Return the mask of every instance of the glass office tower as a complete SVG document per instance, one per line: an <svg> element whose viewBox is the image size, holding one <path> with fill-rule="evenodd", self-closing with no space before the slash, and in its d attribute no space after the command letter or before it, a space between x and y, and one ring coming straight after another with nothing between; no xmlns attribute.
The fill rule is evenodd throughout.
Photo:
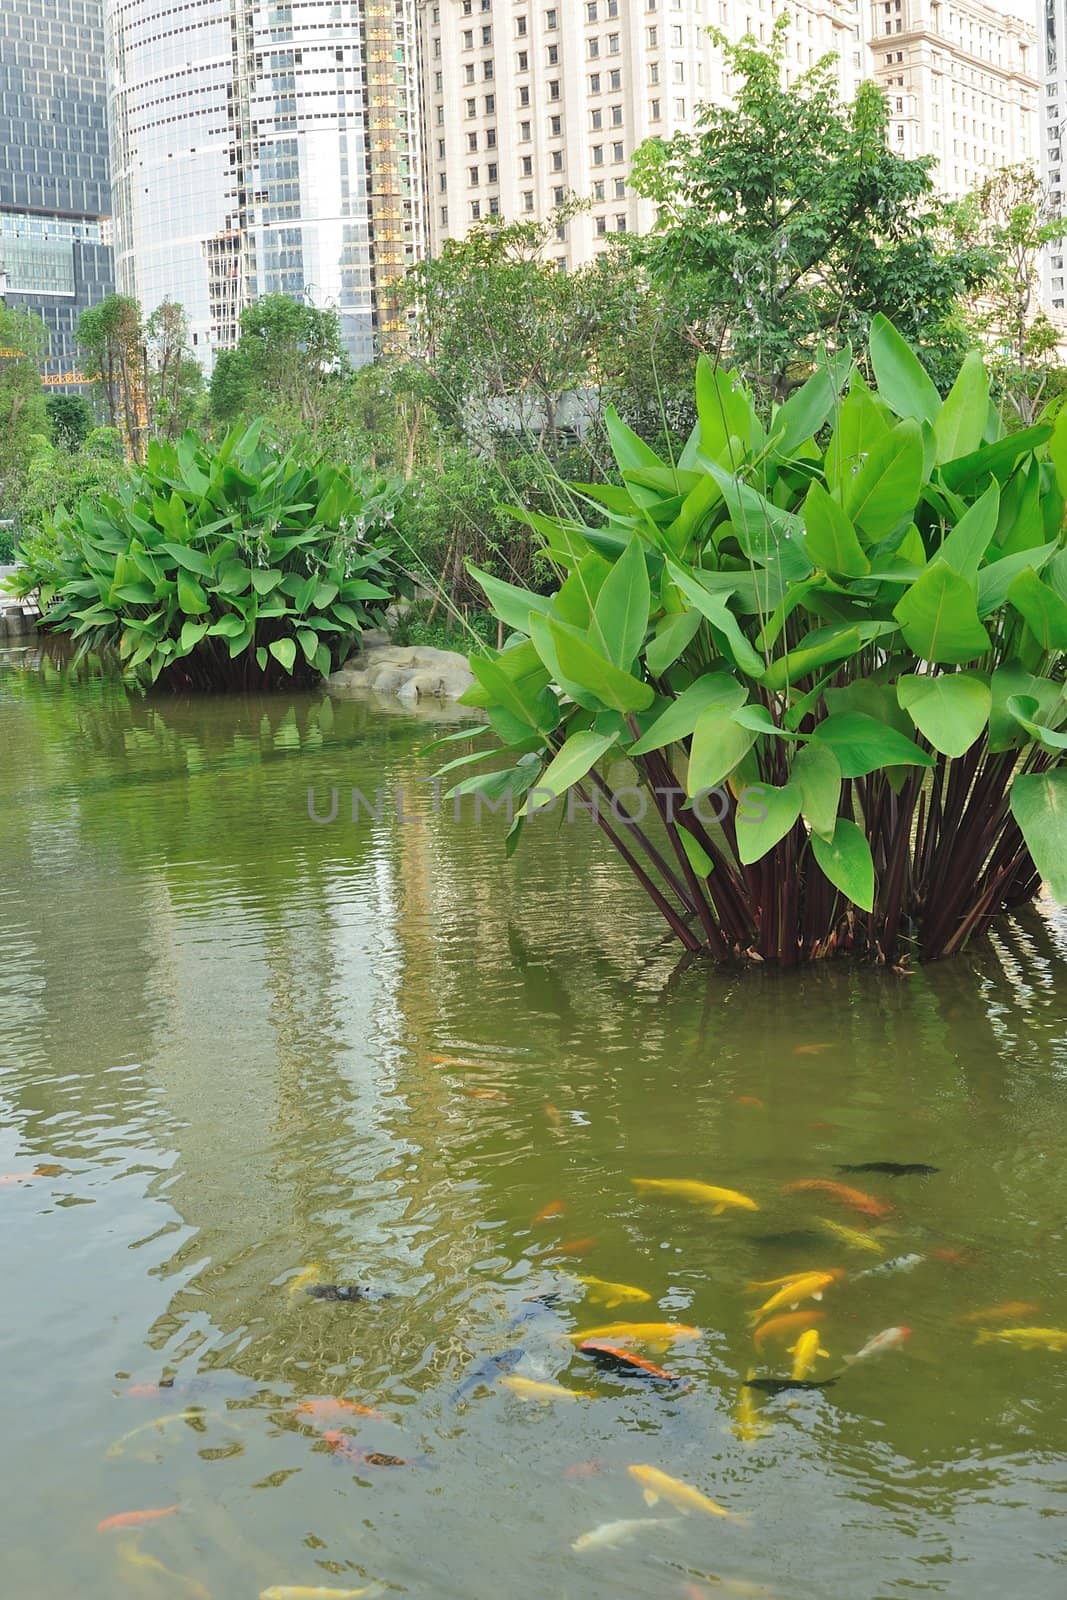
<svg viewBox="0 0 1067 1600"><path fill-rule="evenodd" d="M33 311L43 317L50 335L45 381L67 385L77 378L77 356L74 332L80 312L113 290L113 268L109 229L110 203L103 42L103 0L0 0L0 295L10 307Z"/></svg>
<svg viewBox="0 0 1067 1600"><path fill-rule="evenodd" d="M365 361L400 326L390 291L423 244L414 0L200 0L194 5L165 0L105 0L111 118L117 272L122 290L138 296L147 314L167 296L185 306L197 357L209 368L217 350L235 344L241 309L253 299L276 292L338 311L346 347L354 361Z"/></svg>

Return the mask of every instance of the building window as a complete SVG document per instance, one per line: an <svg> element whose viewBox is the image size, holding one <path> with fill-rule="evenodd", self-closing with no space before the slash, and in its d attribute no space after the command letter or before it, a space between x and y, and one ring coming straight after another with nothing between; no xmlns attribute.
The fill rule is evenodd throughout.
<svg viewBox="0 0 1067 1600"><path fill-rule="evenodd" d="M592 166L600 166L604 164L604 150L602 145L596 145L591 147L590 158Z"/></svg>
<svg viewBox="0 0 1067 1600"><path fill-rule="evenodd" d="M534 208L534 191L523 191L522 197L523 209L526 212L532 212Z"/></svg>
<svg viewBox="0 0 1067 1600"><path fill-rule="evenodd" d="M601 86L601 79L599 73L592 73L589 77L589 88L591 94L599 94Z"/></svg>
<svg viewBox="0 0 1067 1600"><path fill-rule="evenodd" d="M563 151L556 149L551 154L551 169L555 172L561 172L563 169Z"/></svg>
<svg viewBox="0 0 1067 1600"><path fill-rule="evenodd" d="M597 237L602 237L606 235L607 229L607 225L606 218L602 216L598 216L595 220L595 232Z"/></svg>
<svg viewBox="0 0 1067 1600"><path fill-rule="evenodd" d="M481 208L480 201L476 199L470 202L470 212L471 220L475 221L480 220L481 214Z"/></svg>
<svg viewBox="0 0 1067 1600"><path fill-rule="evenodd" d="M520 168L521 167L521 176L528 177L532 176L533 170L533 160L531 155L524 155L521 158Z"/></svg>
<svg viewBox="0 0 1067 1600"><path fill-rule="evenodd" d="M521 72L525 72L529 70L528 52L524 50L517 52L517 71Z"/></svg>
<svg viewBox="0 0 1067 1600"><path fill-rule="evenodd" d="M590 125L593 130L598 130L602 128L603 124L603 114L601 108L595 108L590 111Z"/></svg>
<svg viewBox="0 0 1067 1600"><path fill-rule="evenodd" d="M467 138L467 147L469 152L476 152L478 148L478 133L473 131L468 133Z"/></svg>

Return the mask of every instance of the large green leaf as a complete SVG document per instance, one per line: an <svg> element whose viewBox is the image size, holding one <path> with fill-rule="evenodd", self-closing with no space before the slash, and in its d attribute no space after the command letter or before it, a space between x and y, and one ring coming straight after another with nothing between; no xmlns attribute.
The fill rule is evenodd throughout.
<svg viewBox="0 0 1067 1600"><path fill-rule="evenodd" d="M296 644L293 638L283 638L271 641L268 647L270 653L283 667L291 675L295 663L296 653Z"/></svg>
<svg viewBox="0 0 1067 1600"><path fill-rule="evenodd" d="M900 765L933 766L934 757L893 728L864 713L846 712L830 715L816 726L812 740L830 747L836 757L844 778L855 778L885 767Z"/></svg>
<svg viewBox="0 0 1067 1600"><path fill-rule="evenodd" d="M900 705L909 713L916 727L936 750L950 757L962 756L981 735L988 722L992 701L989 683L970 672L927 675L904 674L898 679L897 694Z"/></svg>
<svg viewBox="0 0 1067 1600"><path fill-rule="evenodd" d="M655 676L661 676L681 655L698 632L703 619L700 612L693 606L684 611L673 614L659 623L655 637L648 642L645 649L645 660L649 671Z"/></svg>
<svg viewBox="0 0 1067 1600"><path fill-rule="evenodd" d="M935 560L898 602L892 613L900 623L905 640L913 651L927 661L945 664L960 664L971 660L991 649L990 639L978 616L975 587L942 562Z"/></svg>
<svg viewBox="0 0 1067 1600"><path fill-rule="evenodd" d="M1037 707L1036 720L1053 727L1058 726L1067 708L1063 701L1063 686L1048 679L1040 678L1028 672L1020 662L1012 661L994 670L991 680L992 703L989 724L989 747L991 752L998 753L1020 748L1029 740L1011 709L1011 701L1017 697L1032 697Z"/></svg>
<svg viewBox="0 0 1067 1600"><path fill-rule="evenodd" d="M200 576L211 577L215 576L215 564L207 554L183 544L179 544L162 540L157 548L166 552L183 568Z"/></svg>
<svg viewBox="0 0 1067 1600"><path fill-rule="evenodd" d="M938 415L932 421L937 450L937 463L944 463L972 453L981 446L989 411L989 382L981 353L973 350L966 357L958 375Z"/></svg>
<svg viewBox="0 0 1067 1600"><path fill-rule="evenodd" d="M761 676L760 680L768 689L779 690L831 662L845 660L856 654L875 637L897 632L896 625L888 622L865 622L854 624L840 624L812 631L787 652L777 658Z"/></svg>
<svg viewBox="0 0 1067 1600"><path fill-rule="evenodd" d="M831 573L852 577L864 577L870 570L870 563L859 542L854 526L842 508L817 480L813 480L804 503L803 518L806 531L805 548L815 566Z"/></svg>
<svg viewBox="0 0 1067 1600"><path fill-rule="evenodd" d="M471 655L470 668L476 680L489 694L492 704L500 707L524 730L523 737L531 730L547 733L553 727L552 708L545 702L553 700L545 691L548 675L544 668L534 668L524 675L517 676L507 670L505 658L513 652L504 652L503 656L496 658L485 655Z"/></svg>
<svg viewBox="0 0 1067 1600"><path fill-rule="evenodd" d="M741 864L748 865L762 858L788 833L801 813L802 792L798 784L788 783L780 787L761 784L747 785L740 795L735 817L738 854Z"/></svg>
<svg viewBox="0 0 1067 1600"><path fill-rule="evenodd" d="M840 765L832 747L813 740L796 752L791 771L791 783L801 791L801 811L813 832L828 840L832 839L835 829L842 785L842 774Z"/></svg>
<svg viewBox="0 0 1067 1600"><path fill-rule="evenodd" d="M547 794L557 797L586 776L596 763L616 742L616 734L599 734L591 730L582 730L569 736L538 780L534 805L528 799L524 811L535 811L548 803Z"/></svg>
<svg viewBox="0 0 1067 1600"><path fill-rule="evenodd" d="M1047 749L1054 750L1067 750L1067 732L1053 728L1039 720L1040 709L1037 697L1027 696L1010 696L1008 702L1008 709L1022 728L1035 740Z"/></svg>
<svg viewBox="0 0 1067 1600"><path fill-rule="evenodd" d="M620 470L624 471L645 467L662 468L665 464L658 455L625 424L611 405L605 410L605 423L612 450Z"/></svg>
<svg viewBox="0 0 1067 1600"><path fill-rule="evenodd" d="M188 618L183 625L178 643L178 650L181 655L187 655L192 651L208 631L209 624L205 621L194 621Z"/></svg>
<svg viewBox="0 0 1067 1600"><path fill-rule="evenodd" d="M468 570L478 583L486 595L493 613L510 629L523 633L529 633L528 622L530 610L536 610L547 615L553 611L553 603L550 597L539 595L495 577L469 563Z"/></svg>
<svg viewBox="0 0 1067 1600"><path fill-rule="evenodd" d="M934 556L970 583L975 583L981 561L992 542L998 519L1000 493L997 484L993 481L986 491L967 511L943 541Z"/></svg>
<svg viewBox="0 0 1067 1600"><path fill-rule="evenodd" d="M872 540L884 539L906 519L911 521L923 481L924 457L922 434L917 421L906 420L901 422L873 447L856 476L843 482L842 499L844 509L858 528Z"/></svg>
<svg viewBox="0 0 1067 1600"><path fill-rule="evenodd" d="M848 818L838 817L832 839L828 840L813 832L810 840L812 851L819 866L829 881L862 910L869 912L873 910L875 883L874 864L869 843L862 830Z"/></svg>
<svg viewBox="0 0 1067 1600"><path fill-rule="evenodd" d="M624 671L630 670L643 643L648 624L650 601L650 588L643 543L639 535L635 533L602 585L594 609L590 632L593 637L598 637L609 660Z"/></svg>
<svg viewBox="0 0 1067 1600"><path fill-rule="evenodd" d="M183 570L179 570L177 577L177 589L179 605L182 611L189 616L201 616L209 610L208 601L204 591L195 578L189 575Z"/></svg>
<svg viewBox="0 0 1067 1600"><path fill-rule="evenodd" d="M759 675L764 671L765 661L754 649L742 631L737 619L728 606L726 594L710 592L700 580L674 562L668 560L667 567L671 579L689 602L722 634L736 666L742 671L751 675Z"/></svg>
<svg viewBox="0 0 1067 1600"><path fill-rule="evenodd" d="M1067 766L1059 766L1040 774L1021 774L1015 778L1010 795L1011 808L1038 871L1047 882L1054 898L1062 904L1067 903Z"/></svg>
<svg viewBox="0 0 1067 1600"><path fill-rule="evenodd" d="M846 350L829 360L823 359L812 376L784 402L775 414L771 428L772 441L780 455L786 457L820 431L831 415L847 382L852 354Z"/></svg>
<svg viewBox="0 0 1067 1600"><path fill-rule="evenodd" d="M1058 541L1051 541L1043 545L1022 550L999 558L982 567L978 574L978 595L977 606L979 617L986 617L1007 601L1010 585L1020 573L1028 569L1038 573L1051 561L1059 547Z"/></svg>
<svg viewBox="0 0 1067 1600"><path fill-rule="evenodd" d="M702 676L681 693L631 747L628 753L633 756L649 753L691 736L701 714L712 704L729 712L743 704L747 697L747 690L727 673L715 672Z"/></svg>
<svg viewBox="0 0 1067 1600"><path fill-rule="evenodd" d="M898 416L935 424L941 410L942 403L936 387L912 349L884 315L879 313L872 320L869 335L869 354L878 384L878 392Z"/></svg>
<svg viewBox="0 0 1067 1600"><path fill-rule="evenodd" d="M548 628L554 643L561 668L568 678L582 684L606 707L622 712L641 711L648 707L655 697L651 685L642 682L610 661L576 631L550 618Z"/></svg>
<svg viewBox="0 0 1067 1600"><path fill-rule="evenodd" d="M1067 603L1029 567L1014 579L1008 589L1008 600L1025 619L1028 626L1045 652L1067 650Z"/></svg>
<svg viewBox="0 0 1067 1600"><path fill-rule="evenodd" d="M687 781L687 794L690 798L715 789L737 768L758 736L754 731L743 728L733 721L729 709L720 705L711 705L699 715L693 734Z"/></svg>

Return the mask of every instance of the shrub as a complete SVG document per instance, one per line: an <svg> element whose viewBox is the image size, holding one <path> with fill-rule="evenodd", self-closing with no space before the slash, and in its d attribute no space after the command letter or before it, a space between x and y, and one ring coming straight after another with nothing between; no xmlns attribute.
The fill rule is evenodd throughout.
<svg viewBox="0 0 1067 1600"><path fill-rule="evenodd" d="M35 565L18 574L19 586L38 588L47 626L69 632L89 650L113 646L128 670L177 688L268 687L331 672L344 659L355 637L399 586L388 530L395 495L392 485L359 478L296 447L284 453L262 438L258 423L244 432L234 431L216 449L190 432L174 444L151 443L145 467L133 469L116 490L46 517L45 536Z"/></svg>
<svg viewBox="0 0 1067 1600"><path fill-rule="evenodd" d="M910 347L882 317L871 330L872 390L844 355L824 362L764 427L740 378L701 361L697 382L698 424L674 463L659 458L615 417L609 425L623 485L584 489L588 516L532 518L563 580L547 597L477 574L495 612L513 632L503 651L473 658L468 703L482 705L511 765L463 779L456 789L522 801L514 826L567 791L597 802L600 821L686 950L794 964L844 950L892 962L909 943L928 958L956 952L999 913L1032 899L1044 875L1058 898L1067 898L1067 709L1062 678L1067 638L1067 412L1005 438L979 355L970 354L944 402ZM628 804L612 791L606 764L623 756L633 764Z"/></svg>

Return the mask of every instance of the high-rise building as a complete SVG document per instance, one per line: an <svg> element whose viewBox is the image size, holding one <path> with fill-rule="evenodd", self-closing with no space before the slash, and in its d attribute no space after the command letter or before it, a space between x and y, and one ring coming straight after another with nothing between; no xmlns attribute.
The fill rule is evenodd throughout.
<svg viewBox="0 0 1067 1600"><path fill-rule="evenodd" d="M1010 0L998 7L980 0L868 0L870 11L868 41L873 77L888 99L891 145L905 156L934 155L938 160L931 176L941 192L959 198L995 168L1038 160L1038 66L1034 0Z"/></svg>
<svg viewBox="0 0 1067 1600"><path fill-rule="evenodd" d="M354 361L366 361L399 325L393 292L407 265L421 253L423 233L415 0L165 0L104 0L110 96L117 271L121 288L137 297L148 314L167 297L185 306L195 354L209 368L217 351L235 344L241 308L263 295L278 293L338 312L345 344Z"/></svg>
<svg viewBox="0 0 1067 1600"><path fill-rule="evenodd" d="M589 260L612 232L644 231L654 223L654 206L635 195L626 183L634 150L646 137L692 129L700 102L728 100L730 88L720 49L707 32L711 23L734 39L748 31L768 43L775 16L786 9L793 20L787 47L787 76L796 76L829 52L836 52L842 92L851 97L864 73L859 0L751 0L747 10L728 0L555 0L420 0L429 237L434 249L489 217L545 219L570 194L591 202L590 212L576 215L560 229L558 259L569 267Z"/></svg>
<svg viewBox="0 0 1067 1600"><path fill-rule="evenodd" d="M44 376L52 383L71 383L77 375L76 325L81 312L113 289L102 9L103 0L0 0L0 297L10 306L41 315L50 335Z"/></svg>
<svg viewBox="0 0 1067 1600"><path fill-rule="evenodd" d="M1041 162L1051 213L1062 216L1064 211L1064 147L1067 140L1067 0L1044 0L1042 7L1042 55L1040 70L1045 80L1045 95L1042 109L1041 140ZM1064 266L1067 253L1062 242L1053 245L1044 253L1042 283L1044 303L1061 328L1067 319L1067 273Z"/></svg>

